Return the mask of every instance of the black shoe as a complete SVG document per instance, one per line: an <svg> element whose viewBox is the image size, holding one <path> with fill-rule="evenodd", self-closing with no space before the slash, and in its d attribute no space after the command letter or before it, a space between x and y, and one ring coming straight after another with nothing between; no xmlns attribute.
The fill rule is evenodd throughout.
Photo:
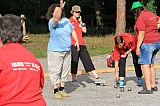
<svg viewBox="0 0 160 106"><path fill-rule="evenodd" d="M139 94L153 94L153 90L148 90L144 89L146 90L142 90L137 93Z"/></svg>
<svg viewBox="0 0 160 106"><path fill-rule="evenodd" d="M151 90L154 91L158 91L158 89L156 85L155 87L151 87Z"/></svg>

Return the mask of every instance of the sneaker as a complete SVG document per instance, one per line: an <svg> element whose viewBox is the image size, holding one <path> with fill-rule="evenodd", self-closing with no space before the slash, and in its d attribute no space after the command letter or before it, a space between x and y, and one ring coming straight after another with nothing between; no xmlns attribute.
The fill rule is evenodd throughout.
<svg viewBox="0 0 160 106"><path fill-rule="evenodd" d="M59 91L62 97L69 97L69 95L63 90L61 91Z"/></svg>
<svg viewBox="0 0 160 106"><path fill-rule="evenodd" d="M76 81L72 81L72 84L75 86L81 86L79 85L81 84Z"/></svg>
<svg viewBox="0 0 160 106"><path fill-rule="evenodd" d="M142 86L143 83L142 78L138 78L138 81L137 86Z"/></svg>
<svg viewBox="0 0 160 106"><path fill-rule="evenodd" d="M100 78L96 79L95 78L95 82L96 84L101 83L99 84L104 83L105 85L106 81Z"/></svg>
<svg viewBox="0 0 160 106"><path fill-rule="evenodd" d="M153 94L153 90L147 90L146 89L139 91L138 94Z"/></svg>
<svg viewBox="0 0 160 106"><path fill-rule="evenodd" d="M151 90L154 91L158 91L158 89L156 85L155 87L151 87Z"/></svg>
<svg viewBox="0 0 160 106"><path fill-rule="evenodd" d="M120 80L119 83L119 87L122 88L124 87L124 80Z"/></svg>
<svg viewBox="0 0 160 106"><path fill-rule="evenodd" d="M56 92L54 95L54 98L57 99L61 99L62 97L61 93L60 92Z"/></svg>

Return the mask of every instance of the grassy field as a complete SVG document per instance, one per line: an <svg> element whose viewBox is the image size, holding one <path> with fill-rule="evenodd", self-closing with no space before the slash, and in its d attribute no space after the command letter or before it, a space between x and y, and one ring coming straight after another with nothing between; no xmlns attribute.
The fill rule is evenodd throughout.
<svg viewBox="0 0 160 106"><path fill-rule="evenodd" d="M113 50L113 37L115 36L111 35L106 35L108 36L100 37L84 37L85 42L85 46L86 45L91 56L103 55L106 54L112 50ZM47 48L49 36L49 34L29 34L29 39L27 43L23 43L24 47L29 50L38 58L46 58L47 56Z"/></svg>

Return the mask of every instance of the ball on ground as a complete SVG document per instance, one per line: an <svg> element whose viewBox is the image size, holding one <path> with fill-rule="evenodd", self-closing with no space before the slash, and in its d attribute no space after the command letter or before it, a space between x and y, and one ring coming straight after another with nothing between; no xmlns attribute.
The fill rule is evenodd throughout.
<svg viewBox="0 0 160 106"><path fill-rule="evenodd" d="M118 94L115 96L118 98L120 98L120 95Z"/></svg>
<svg viewBox="0 0 160 106"><path fill-rule="evenodd" d="M115 88L119 87L116 85L118 84L114 85L114 89Z"/></svg>
<svg viewBox="0 0 160 106"><path fill-rule="evenodd" d="M120 91L123 92L124 92L124 88L120 88Z"/></svg>
<svg viewBox="0 0 160 106"><path fill-rule="evenodd" d="M133 89L130 87L128 87L128 91L131 91Z"/></svg>

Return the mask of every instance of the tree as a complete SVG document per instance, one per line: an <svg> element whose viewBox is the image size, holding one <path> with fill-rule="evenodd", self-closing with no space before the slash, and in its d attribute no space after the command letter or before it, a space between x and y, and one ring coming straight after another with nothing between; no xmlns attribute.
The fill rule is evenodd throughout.
<svg viewBox="0 0 160 106"><path fill-rule="evenodd" d="M122 33L126 32L125 31L126 23L126 12L125 14L126 8L125 10L126 1L124 0L117 0L117 12L116 25L116 34L115 32L116 35Z"/></svg>
<svg viewBox="0 0 160 106"><path fill-rule="evenodd" d="M96 18L96 25L97 23L96 31L97 29L97 34L101 34L101 32L103 29L103 25L101 20L102 20L100 8L100 5L99 0L92 0L94 1L94 5Z"/></svg>
<svg viewBox="0 0 160 106"><path fill-rule="evenodd" d="M142 0L142 3L144 4L146 9L149 11L150 11L156 14L157 13L156 10L157 10L157 4L158 4L159 0ZM157 4L156 4L157 3Z"/></svg>

